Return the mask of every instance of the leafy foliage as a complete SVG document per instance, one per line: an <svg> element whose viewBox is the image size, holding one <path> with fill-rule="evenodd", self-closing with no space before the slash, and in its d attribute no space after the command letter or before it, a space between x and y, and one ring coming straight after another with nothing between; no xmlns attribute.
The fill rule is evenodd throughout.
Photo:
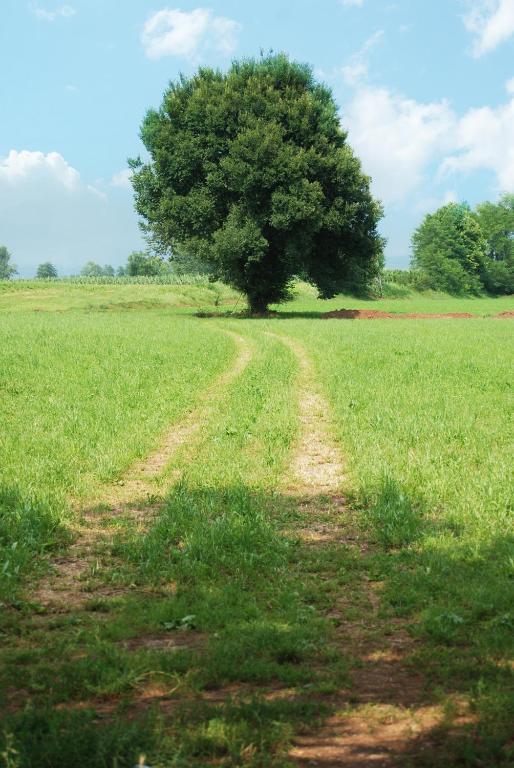
<svg viewBox="0 0 514 768"><path fill-rule="evenodd" d="M492 293L514 294L514 194L504 194L498 203L485 202L477 206L476 216L487 244L487 257L483 274L484 287Z"/></svg>
<svg viewBox="0 0 514 768"><path fill-rule="evenodd" d="M15 266L11 263L11 255L6 247L7 246L0 246L0 280L10 280L13 276L17 274L17 270Z"/></svg>
<svg viewBox="0 0 514 768"><path fill-rule="evenodd" d="M504 194L497 203L486 202L479 204L473 213L467 204L452 203L441 208L432 215L428 215L414 234L412 241L413 247L412 272L406 272L404 282L422 290L427 288L446 291L454 294L477 293L484 289L493 294L514 294L514 195ZM402 277L401 271L397 270L393 272L395 281Z"/></svg>
<svg viewBox="0 0 514 768"><path fill-rule="evenodd" d="M269 303L286 300L291 279L299 274L317 286L322 297L331 297L344 288L361 289L370 283L381 267L383 242L376 231L382 207L370 196L369 181L353 153L340 126L337 108L329 89L315 82L310 67L289 61L285 55L235 62L226 74L205 68L190 79L183 76L166 90L160 111L149 110L140 133L152 160L144 165L141 160L131 161L137 208L153 246L161 252L187 252L191 257L211 265L215 276L247 294L252 311L263 311Z"/></svg>
<svg viewBox="0 0 514 768"><path fill-rule="evenodd" d="M98 277L104 275L103 268L98 264L92 261L88 261L81 270L81 275L85 277Z"/></svg>
<svg viewBox="0 0 514 768"><path fill-rule="evenodd" d="M126 270L127 276L154 276L162 274L167 271L166 266L162 258L139 251L134 251L129 255Z"/></svg>
<svg viewBox="0 0 514 768"><path fill-rule="evenodd" d="M102 266L93 261L88 261L82 269L80 273L82 277L92 278L107 277L115 277L115 271L113 267L109 265Z"/></svg>
<svg viewBox="0 0 514 768"><path fill-rule="evenodd" d="M482 288L480 277L486 257L486 242L479 225L467 204L450 203L438 209L434 214L428 214L420 226L415 232L412 239L413 253L412 264L428 278L426 287L454 294L472 293L479 294Z"/></svg>
<svg viewBox="0 0 514 768"><path fill-rule="evenodd" d="M56 267L52 263L48 262L44 262L38 266L36 276L39 279L54 279L58 277L58 273Z"/></svg>

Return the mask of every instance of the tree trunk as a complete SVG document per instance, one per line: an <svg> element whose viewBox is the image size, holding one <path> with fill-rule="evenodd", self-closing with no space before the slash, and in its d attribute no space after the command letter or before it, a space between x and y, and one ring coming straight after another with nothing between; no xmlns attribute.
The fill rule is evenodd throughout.
<svg viewBox="0 0 514 768"><path fill-rule="evenodd" d="M268 302L260 296L248 296L248 300L250 312L251 315L262 315L267 314L268 310Z"/></svg>

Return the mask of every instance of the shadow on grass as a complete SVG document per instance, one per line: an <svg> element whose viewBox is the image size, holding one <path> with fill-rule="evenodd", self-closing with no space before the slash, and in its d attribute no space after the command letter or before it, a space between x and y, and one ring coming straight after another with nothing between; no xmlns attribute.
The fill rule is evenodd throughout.
<svg viewBox="0 0 514 768"><path fill-rule="evenodd" d="M287 312L282 310L269 312L260 314L254 314L244 311L240 312L224 311L217 312L200 310L194 313L196 317L204 319L222 319L245 320L264 320L299 319L325 319L326 311L293 311Z"/></svg>
<svg viewBox="0 0 514 768"><path fill-rule="evenodd" d="M368 534L379 547L369 554L368 567L375 577L383 580L383 607L392 614L409 622L415 644L410 662L422 672L429 686L427 702L440 702L445 715L438 724L415 738L402 759L401 765L434 768L441 766L506 766L514 763L514 747L511 737L511 725L514 720L514 671L512 665L514 646L514 605L513 601L514 555L514 535L508 531L501 535L491 534L480 540L467 534L465 527L433 516L428 501L405 488L393 478L385 476L376 486L365 493L367 503L362 512ZM466 705L464 714L457 710L464 700Z"/></svg>
<svg viewBox="0 0 514 768"><path fill-rule="evenodd" d="M0 485L0 600L11 604L17 601L21 581L29 573L34 574L35 563L46 553L52 552L67 542L69 538L61 521L59 511L49 501L23 495L17 487ZM3 622L0 614L0 628ZM2 605L0 601L0 613Z"/></svg>
<svg viewBox="0 0 514 768"><path fill-rule="evenodd" d="M135 590L96 611L56 617L17 629L25 636L24 650L9 649L2 683L25 692L22 704L5 715L0 743L12 766L46 768L134 766L143 753L148 765L203 766L212 764L249 766L284 765L288 746L297 734L311 734L314 741L322 718L345 707L383 705L414 708L460 695L472 700L471 712L464 723L447 710L445 719L402 746L400 765L443 766L509 765L508 743L512 711L509 701L510 672L505 662L512 638L511 594L506 572L512 538L506 535L472 548L427 518L426 503L389 478L369 493L369 506L358 535L349 516L340 514L328 540L307 543L287 532L334 521L331 498L295 497L256 491L244 485L208 488L179 484L146 534L125 532L113 546L119 582ZM387 656L400 618L411 626L412 642L394 659ZM383 583L380 614L366 600L370 581ZM350 635L356 625L366 635L357 645ZM332 610L342 599L344 607L335 621ZM341 764L321 757L318 766ZM392 750L390 766L400 758Z"/></svg>

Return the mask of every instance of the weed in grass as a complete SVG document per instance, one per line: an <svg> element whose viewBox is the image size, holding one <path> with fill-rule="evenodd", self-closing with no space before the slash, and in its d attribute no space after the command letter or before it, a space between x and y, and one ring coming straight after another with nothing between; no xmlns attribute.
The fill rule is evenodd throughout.
<svg viewBox="0 0 514 768"><path fill-rule="evenodd" d="M69 538L58 513L48 502L40 502L29 497L23 497L18 489L0 485L0 598L10 602L15 601L20 575L30 568L34 574L39 572L34 565L34 558L39 558L66 542Z"/></svg>
<svg viewBox="0 0 514 768"><path fill-rule="evenodd" d="M402 489L396 480L386 474L380 481L377 491L369 498L364 501L364 513L376 534L378 540L386 549L405 546L413 543L420 537L422 530L422 514L420 502L415 503L406 491Z"/></svg>

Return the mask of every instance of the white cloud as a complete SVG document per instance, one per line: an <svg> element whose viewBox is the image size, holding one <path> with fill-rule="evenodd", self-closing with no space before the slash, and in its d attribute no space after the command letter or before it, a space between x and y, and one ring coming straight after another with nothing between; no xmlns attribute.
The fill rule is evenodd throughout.
<svg viewBox="0 0 514 768"><path fill-rule="evenodd" d="M468 13L464 17L465 27L474 35L473 56L479 57L495 49L514 35L514 0L470 0Z"/></svg>
<svg viewBox="0 0 514 768"><path fill-rule="evenodd" d="M22 183L28 178L43 180L58 184L70 190L76 189L80 182L80 175L74 168L69 165L59 153L53 152L46 154L35 151L21 151L11 150L7 156L0 159L0 183L7 183L13 185Z"/></svg>
<svg viewBox="0 0 514 768"><path fill-rule="evenodd" d="M359 90L347 106L343 116L343 126L349 130L349 141L362 161L365 172L371 175L374 193L387 204L403 203L421 184L425 178L431 163L437 158L441 159L453 147L452 138L455 127L455 117L447 101L427 103L420 103L382 88L366 86Z"/></svg>
<svg viewBox="0 0 514 768"><path fill-rule="evenodd" d="M237 46L237 39L241 26L238 22L227 18L215 16L210 9L198 8L190 12L184 12L178 9L163 9L153 14L145 23L142 34L142 41L147 56L152 59L157 59L166 56L180 56L193 61L201 58L202 54L212 51L226 55L230 55Z"/></svg>
<svg viewBox="0 0 514 768"><path fill-rule="evenodd" d="M384 30L378 30L366 40L361 49L356 53L351 56L347 64L340 68L340 72L347 85L354 87L367 78L369 66L369 54L384 36Z"/></svg>
<svg viewBox="0 0 514 768"><path fill-rule="evenodd" d="M142 245L131 196L123 189L112 189L108 196L98 183L89 185L74 168L57 152L20 151L11 150L6 157L0 156L0 229L2 240L8 247L22 275L33 275L39 262L50 261L55 264L61 273L78 272L87 259L117 265L125 261L128 253Z"/></svg>
<svg viewBox="0 0 514 768"><path fill-rule="evenodd" d="M362 161L365 172L371 176L374 193L388 205L404 203L417 194L422 187L431 184L439 185L450 177L484 171L490 173L498 190L514 190L514 79L507 84L512 96L507 102L495 108L486 107L471 109L459 117L447 101L421 103L386 89L364 85L358 89L343 111L342 124L349 133L349 141ZM426 197L424 204L434 198Z"/></svg>
<svg viewBox="0 0 514 768"><path fill-rule="evenodd" d="M33 3L30 6L32 13L41 20L52 22L59 17L66 18L70 18L76 14L76 9L68 4L61 5L51 10L45 9Z"/></svg>
<svg viewBox="0 0 514 768"><path fill-rule="evenodd" d="M508 93L510 94L514 94L514 77L507 81L505 86Z"/></svg>
<svg viewBox="0 0 514 768"><path fill-rule="evenodd" d="M509 102L496 108L485 107L469 110L458 123L454 153L442 163L441 174L486 170L495 174L498 187L503 190L514 190L514 98Z"/></svg>
<svg viewBox="0 0 514 768"><path fill-rule="evenodd" d="M341 4L346 7L362 7L364 2L364 0L340 0Z"/></svg>
<svg viewBox="0 0 514 768"><path fill-rule="evenodd" d="M111 186L120 188L131 189L132 170L128 168L129 169L124 169L114 174L110 182Z"/></svg>

